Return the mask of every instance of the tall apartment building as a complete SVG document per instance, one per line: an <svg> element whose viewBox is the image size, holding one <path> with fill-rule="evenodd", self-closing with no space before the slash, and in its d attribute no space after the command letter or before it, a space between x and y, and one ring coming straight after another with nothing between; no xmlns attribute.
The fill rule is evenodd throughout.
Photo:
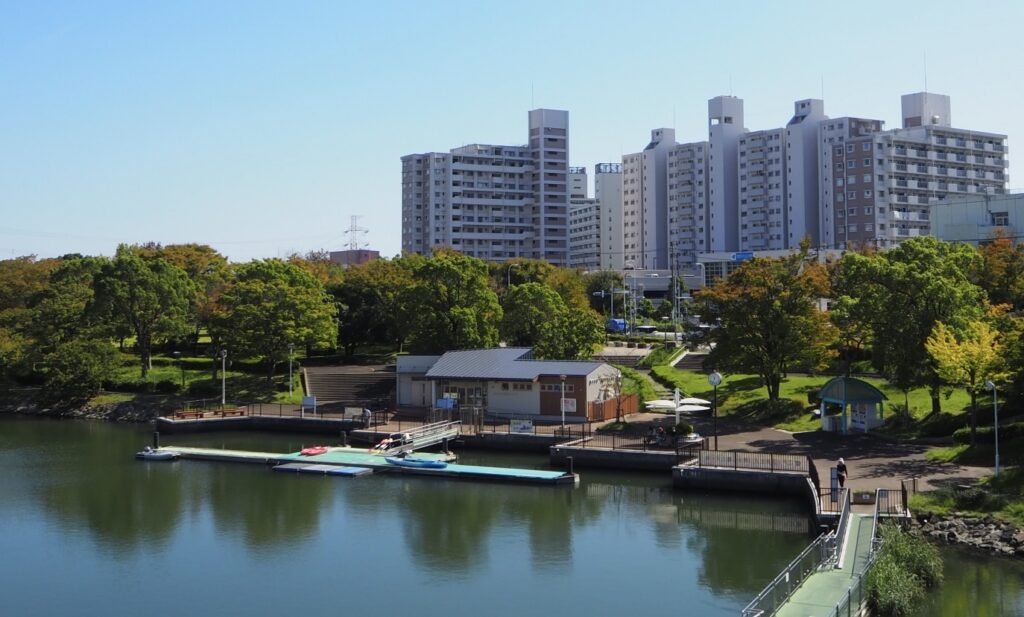
<svg viewBox="0 0 1024 617"><path fill-rule="evenodd" d="M708 200L709 192L708 157L709 143L705 141L676 145L668 154L668 228L671 266L696 263L696 254L708 251Z"/></svg>
<svg viewBox="0 0 1024 617"><path fill-rule="evenodd" d="M739 138L737 149L738 181L738 237L734 246L739 250L746 251L778 250L785 247L787 232L785 226L787 206L784 199L786 192L786 133L783 128L743 133Z"/></svg>
<svg viewBox="0 0 1024 617"><path fill-rule="evenodd" d="M794 102L794 115L786 125L786 177L785 214L783 221L786 231L785 247L797 248L805 236L809 236L813 246L820 245L821 231L818 212L822 209L819 194L820 175L819 162L819 125L828 119L824 112L824 101L819 99L807 99Z"/></svg>
<svg viewBox="0 0 1024 617"><path fill-rule="evenodd" d="M738 251L739 226L738 205L738 149L740 136L745 133L742 100L732 96L719 96L708 100L709 141L709 170L710 184L708 225L708 251Z"/></svg>
<svg viewBox="0 0 1024 617"><path fill-rule="evenodd" d="M600 254L598 268L622 270L624 261L623 214L623 165L619 163L602 163L595 165L595 199L600 207Z"/></svg>
<svg viewBox="0 0 1024 617"><path fill-rule="evenodd" d="M1005 135L951 127L949 97L932 93L914 93L901 98L902 128L882 132L880 121L844 118L822 126L822 144L829 149L822 151L823 245L844 248L854 248L866 244L888 247L910 237L930 234L931 205L949 196L1005 193L1008 180L1005 170L1008 165ZM827 217L833 215L834 224L829 229Z"/></svg>
<svg viewBox="0 0 1024 617"><path fill-rule="evenodd" d="M640 269L664 269L668 267L668 221L667 168L668 154L675 145L675 129L662 128L651 130L651 140L642 152L623 156L623 203L624 267Z"/></svg>
<svg viewBox="0 0 1024 617"><path fill-rule="evenodd" d="M572 267L588 270L613 267L611 260L612 255L618 255L621 262L621 234L610 233L615 219L614 228L621 230L622 168L620 164L607 163L595 165L594 183L595 198L586 198L586 168L570 168L570 181L573 187L570 197L570 263ZM618 245L615 244L613 236L618 238Z"/></svg>
<svg viewBox="0 0 1024 617"><path fill-rule="evenodd" d="M569 264L568 219L569 195L568 166L568 111L537 109L529 112L529 138L527 146L482 145L475 144L452 149L447 153L412 154L402 157L402 248L404 252L428 254L440 247L451 247L471 256L490 261L502 261L512 258L543 259L561 267Z"/></svg>

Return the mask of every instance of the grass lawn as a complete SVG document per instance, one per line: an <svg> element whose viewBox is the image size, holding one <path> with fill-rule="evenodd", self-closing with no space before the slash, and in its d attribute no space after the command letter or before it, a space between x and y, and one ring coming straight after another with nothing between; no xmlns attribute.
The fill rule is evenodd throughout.
<svg viewBox="0 0 1024 617"><path fill-rule="evenodd" d="M1024 527L1024 472L1021 468L1003 469L999 477L990 476L982 480L979 487L943 489L921 493L911 496L910 507L912 511L928 511L944 515L948 515L954 512L963 513L969 516L980 516L990 515L998 519L1009 521L1020 527Z"/></svg>
<svg viewBox="0 0 1024 617"><path fill-rule="evenodd" d="M833 377L826 376L793 375L783 380L780 387L780 405L766 406L767 391L758 376L746 374L723 375L723 381L716 391L720 414L768 424L789 431L805 431L820 428L820 421L810 412L814 409L808 402L807 395L809 391L820 388ZM684 395L713 400L714 389L707 381L707 375L701 372L676 369L664 365L655 367L651 370L664 381L672 382ZM952 418L956 428L963 425L964 412L969 405L969 395L961 389L955 389L942 399L944 422ZM912 390L908 395L911 417L915 420L924 420L930 415L931 401L927 388ZM896 405L903 406L904 394L880 378L867 377L862 379L880 389L889 399L885 404L886 417L894 414ZM910 423L911 431L917 423ZM951 428L945 435L953 434Z"/></svg>

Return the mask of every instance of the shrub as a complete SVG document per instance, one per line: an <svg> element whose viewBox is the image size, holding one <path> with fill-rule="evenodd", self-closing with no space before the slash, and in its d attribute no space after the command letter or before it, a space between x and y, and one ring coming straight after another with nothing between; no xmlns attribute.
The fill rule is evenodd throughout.
<svg viewBox="0 0 1024 617"><path fill-rule="evenodd" d="M1024 437L1024 423L1016 422L1000 426L999 433L1000 441ZM994 426L978 426L976 434L976 443L981 444L994 444L995 438ZM963 444L970 444L971 431L969 426L956 430L953 434L954 441Z"/></svg>
<svg viewBox="0 0 1024 617"><path fill-rule="evenodd" d="M676 426L676 430L677 434L685 436L694 432L694 429L692 424L685 422L679 422Z"/></svg>
<svg viewBox="0 0 1024 617"><path fill-rule="evenodd" d="M899 526L886 524L879 528L882 544L875 562L867 578L867 585L869 600L876 614L898 617L915 614L928 589L937 586L943 579L941 559L936 548L920 538L906 534Z"/></svg>
<svg viewBox="0 0 1024 617"><path fill-rule="evenodd" d="M956 508L962 510L969 510L985 512L996 511L1001 509L1007 504L1006 499L992 493L980 487L971 487L956 490L953 495Z"/></svg>
<svg viewBox="0 0 1024 617"><path fill-rule="evenodd" d="M155 392L163 394L174 394L178 392L179 387L179 383L173 380L164 379L155 383L154 388Z"/></svg>
<svg viewBox="0 0 1024 617"><path fill-rule="evenodd" d="M819 396L820 394L820 388L815 388L807 391L807 400L809 405L816 406L820 404L821 400Z"/></svg>

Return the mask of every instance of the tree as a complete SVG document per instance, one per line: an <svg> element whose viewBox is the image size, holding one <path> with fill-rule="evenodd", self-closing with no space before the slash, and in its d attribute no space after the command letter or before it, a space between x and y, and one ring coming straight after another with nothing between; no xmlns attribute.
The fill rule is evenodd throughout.
<svg viewBox="0 0 1024 617"><path fill-rule="evenodd" d="M95 280L110 262L104 257L76 257L62 260L58 268L51 273L48 286L33 299L31 323L28 330L35 341L35 346L39 356L51 352L58 346L79 339L108 339L112 329L104 323L106 315L97 307L95 299Z"/></svg>
<svg viewBox="0 0 1024 617"><path fill-rule="evenodd" d="M100 391L103 382L112 378L119 359L118 354L109 341L90 339L75 339L58 345L43 358L45 378L44 398L50 401L58 401L64 404L78 404L86 401Z"/></svg>
<svg viewBox="0 0 1024 617"><path fill-rule="evenodd" d="M409 325L411 346L417 353L435 353L449 350L494 347L499 341L498 328L503 314L495 293L488 284L487 266L482 261L450 251L437 251L433 257L412 263L414 284L402 294L403 317Z"/></svg>
<svg viewBox="0 0 1024 617"><path fill-rule="evenodd" d="M971 279L987 293L991 304L1009 304L1016 310L1024 309L1024 242L1016 245L1001 230L992 240L979 246L978 251L981 257L971 274Z"/></svg>
<svg viewBox="0 0 1024 617"><path fill-rule="evenodd" d="M287 257L287 262L304 268L326 286L340 282L343 276L343 268L337 263L333 262L330 258L330 252L326 250L314 250L302 255L298 253L293 253Z"/></svg>
<svg viewBox="0 0 1024 617"><path fill-rule="evenodd" d="M838 295L849 297L849 318L871 325L872 362L876 369L905 393L913 387L923 385L930 387L933 413L941 412L940 393L941 382L924 344L939 321L959 333L973 320L981 318L986 294L968 280L968 274L978 266L978 253L969 245L943 242L933 237L924 236L907 240L896 247L874 255L846 254L839 264L843 283Z"/></svg>
<svg viewBox="0 0 1024 617"><path fill-rule="evenodd" d="M614 290L623 290L623 278L617 271L603 270L590 273L584 277L584 284L585 292L589 300L591 308L611 317L612 294Z"/></svg>
<svg viewBox="0 0 1024 617"><path fill-rule="evenodd" d="M230 276L230 266L226 258L210 246L199 244L183 244L179 245L169 245L161 249L157 254L179 268L187 274L193 285L194 293L191 310L191 317L194 322L193 341L198 339L201 329L209 329L217 300Z"/></svg>
<svg viewBox="0 0 1024 617"><path fill-rule="evenodd" d="M591 304L583 280L577 271L564 268L553 268L541 281L560 296L567 307L577 310L587 309Z"/></svg>
<svg viewBox="0 0 1024 617"><path fill-rule="evenodd" d="M97 299L117 318L127 325L135 335L141 362L141 376L145 378L151 366L152 347L155 339L180 336L187 332L190 303L193 297L193 287L185 272L158 255L145 255L148 250L120 244L113 260L105 264L96 281Z"/></svg>
<svg viewBox="0 0 1024 617"><path fill-rule="evenodd" d="M509 345L531 347L539 341L541 326L566 311L566 306L562 299L555 291L541 284L532 282L513 286L502 298L503 317L501 329L502 336Z"/></svg>
<svg viewBox="0 0 1024 617"><path fill-rule="evenodd" d="M537 342L533 350L533 356L539 359L564 360L582 360L592 358L595 346L603 342L604 336L602 317L590 309L578 310L567 309L559 313L555 318L547 320L540 326Z"/></svg>
<svg viewBox="0 0 1024 617"><path fill-rule="evenodd" d="M926 341L926 349L934 361L938 375L948 384L965 388L971 397L971 446L975 443L977 420L977 396L984 388L986 379L997 381L996 372L1001 361L999 335L983 321L972 321L959 337L955 332L940 321Z"/></svg>
<svg viewBox="0 0 1024 617"><path fill-rule="evenodd" d="M235 277L222 294L214 322L216 335L227 347L235 357L255 356L263 359L267 370L267 381L272 379L277 363L287 359L289 345L318 346L333 346L337 339L337 308L321 283L310 272L299 266L276 259L267 259L242 265L237 268Z"/></svg>
<svg viewBox="0 0 1024 617"><path fill-rule="evenodd" d="M828 348L836 336L834 328L817 306L817 299L826 295L827 281L821 268L815 264L805 262L806 250L783 259L756 258L743 264L726 279L717 281L714 286L697 292L696 297L708 306L703 314L705 322L720 324L710 335L715 344L707 360L718 369L759 374L767 389L769 401L778 400L781 380L790 368L817 370L825 366L833 352Z"/></svg>

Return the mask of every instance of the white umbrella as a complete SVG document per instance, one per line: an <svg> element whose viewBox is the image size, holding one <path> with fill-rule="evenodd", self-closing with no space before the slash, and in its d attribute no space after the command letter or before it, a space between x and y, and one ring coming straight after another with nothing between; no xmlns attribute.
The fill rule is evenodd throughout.
<svg viewBox="0 0 1024 617"><path fill-rule="evenodd" d="M709 411L710 407L705 406L701 405L691 404L682 404L676 408L676 412L688 412Z"/></svg>
<svg viewBox="0 0 1024 617"><path fill-rule="evenodd" d="M676 405L675 405L674 401L666 400L653 400L645 402L645 406L649 409L674 409Z"/></svg>
<svg viewBox="0 0 1024 617"><path fill-rule="evenodd" d="M678 401L678 404L687 405L711 405L711 402L703 399L692 397L688 397Z"/></svg>

